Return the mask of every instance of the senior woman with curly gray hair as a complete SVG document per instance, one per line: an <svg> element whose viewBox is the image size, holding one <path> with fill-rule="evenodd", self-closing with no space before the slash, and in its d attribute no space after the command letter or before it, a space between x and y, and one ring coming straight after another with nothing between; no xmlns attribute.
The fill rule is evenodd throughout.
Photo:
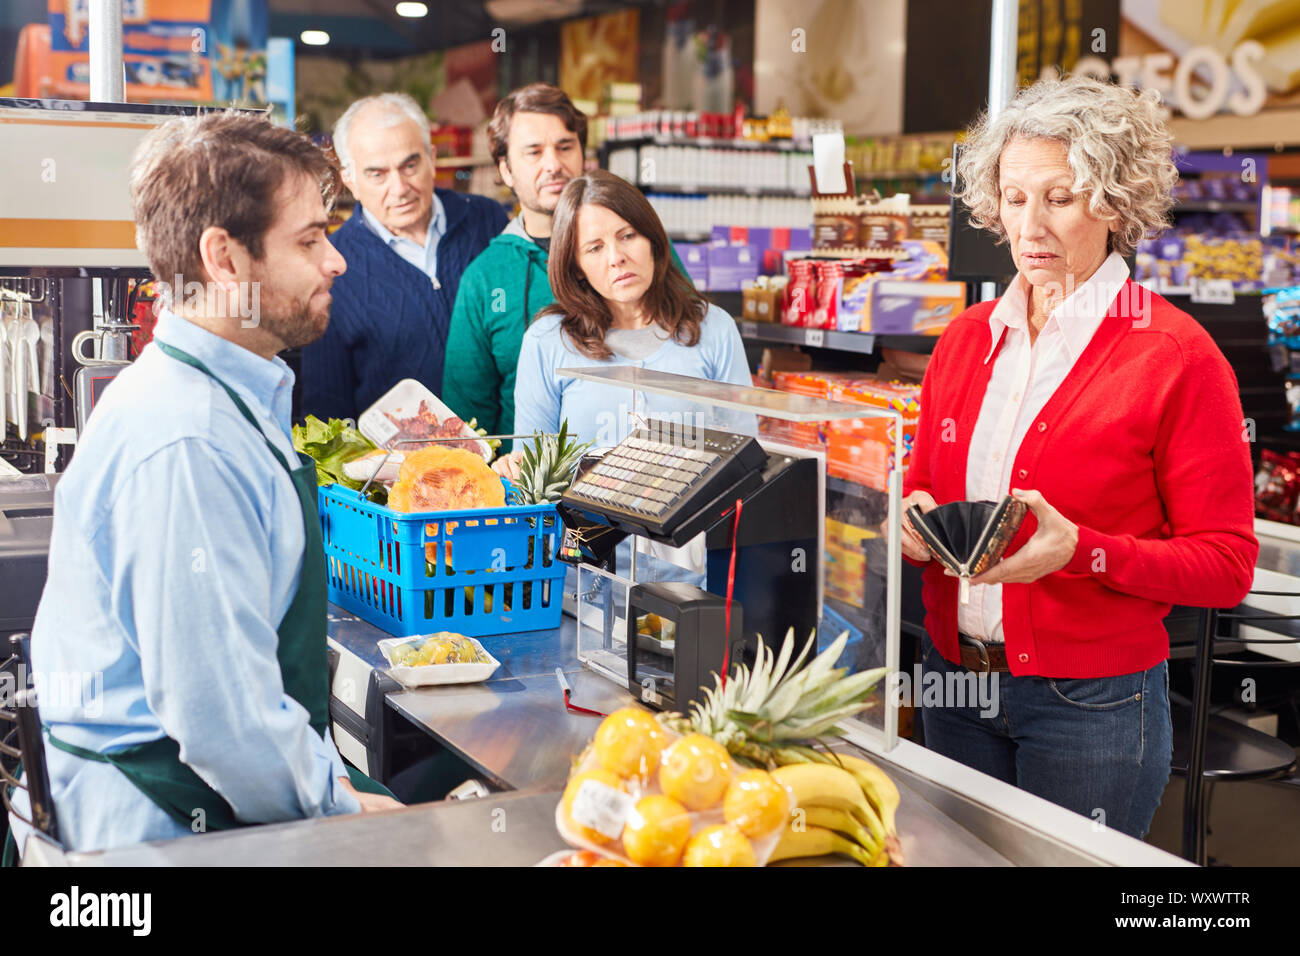
<svg viewBox="0 0 1300 956"><path fill-rule="evenodd" d="M1251 585L1258 544L1253 534L1252 471L1235 376L1217 346L1193 318L1133 282L1124 260L1141 238L1163 227L1177 175L1156 95L1084 79L1041 82L1025 90L996 118L983 118L970 130L958 169L973 222L1006 241L1017 275L1002 298L973 306L956 319L939 342L924 380L920 421L903 506L1017 497L1031 510L998 565L971 580L967 601L905 519L901 545L907 559L922 566L927 638L923 643L924 669L942 674L977 672L996 682L996 710L945 705L922 711L927 747L1138 838L1146 833L1170 774L1171 740L1164 619L1172 604L1227 607L1240 602Z"/></svg>

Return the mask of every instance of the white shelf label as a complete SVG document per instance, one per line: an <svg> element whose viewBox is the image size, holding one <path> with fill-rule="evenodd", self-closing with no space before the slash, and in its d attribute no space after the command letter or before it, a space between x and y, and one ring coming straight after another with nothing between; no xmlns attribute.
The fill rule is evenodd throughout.
<svg viewBox="0 0 1300 956"><path fill-rule="evenodd" d="M805 341L806 345L813 347L824 347L825 335L823 329L806 329Z"/></svg>
<svg viewBox="0 0 1300 956"><path fill-rule="evenodd" d="M757 324L752 321L745 321L741 323L742 336L749 337L755 337L757 334Z"/></svg>
<svg viewBox="0 0 1300 956"><path fill-rule="evenodd" d="M1191 299L1192 303L1209 304L1221 304L1230 305L1234 303L1235 297L1234 289L1231 280L1223 279L1191 279Z"/></svg>

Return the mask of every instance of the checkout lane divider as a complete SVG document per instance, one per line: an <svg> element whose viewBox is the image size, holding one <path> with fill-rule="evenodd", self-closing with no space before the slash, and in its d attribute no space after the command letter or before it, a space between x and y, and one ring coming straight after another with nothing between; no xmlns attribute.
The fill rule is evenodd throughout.
<svg viewBox="0 0 1300 956"><path fill-rule="evenodd" d="M572 691L564 675L562 667L556 667L556 675L562 690L566 711L604 718L609 715L602 712L582 707L572 703L570 699Z"/></svg>

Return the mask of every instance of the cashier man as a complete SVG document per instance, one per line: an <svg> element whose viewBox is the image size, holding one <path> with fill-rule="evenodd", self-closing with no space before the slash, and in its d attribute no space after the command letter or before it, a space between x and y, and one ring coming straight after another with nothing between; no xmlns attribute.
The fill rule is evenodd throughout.
<svg viewBox="0 0 1300 956"><path fill-rule="evenodd" d="M349 776L327 729L326 576L312 465L300 463L290 440L291 371L276 353L319 339L329 320L331 283L347 266L324 232L335 183L329 162L306 138L259 118L231 113L172 120L149 135L136 153L131 182L138 241L159 281L185 278L158 319L154 340L107 390L79 441L73 461L57 488L48 577L31 636L35 673L102 675L102 700L76 704L63 694L39 701L57 821L65 849L84 851L254 824L400 807L390 796L359 792L367 778ZM12 818L19 846L31 830Z"/></svg>

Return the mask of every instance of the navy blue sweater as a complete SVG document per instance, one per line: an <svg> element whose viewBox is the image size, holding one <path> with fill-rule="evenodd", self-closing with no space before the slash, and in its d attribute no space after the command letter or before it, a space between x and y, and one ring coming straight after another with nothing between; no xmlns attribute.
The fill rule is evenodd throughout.
<svg viewBox="0 0 1300 956"><path fill-rule="evenodd" d="M350 219L329 238L347 262L347 271L333 282L330 324L323 338L302 350L302 397L295 421L311 413L320 418L356 418L400 379L416 378L437 395L441 388L445 348L451 315L462 272L508 222L504 208L489 198L437 189L448 222L437 248L438 290L427 275L388 248L365 224L359 203Z"/></svg>

